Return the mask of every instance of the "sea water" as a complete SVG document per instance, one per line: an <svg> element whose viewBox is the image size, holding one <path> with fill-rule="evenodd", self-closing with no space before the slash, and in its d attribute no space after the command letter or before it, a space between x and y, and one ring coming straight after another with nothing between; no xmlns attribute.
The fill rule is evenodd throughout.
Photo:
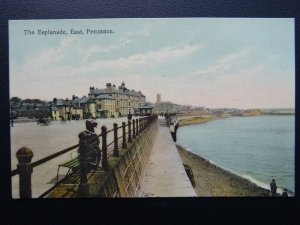
<svg viewBox="0 0 300 225"><path fill-rule="evenodd" d="M295 116L255 116L253 117L232 117L213 121L201 124L185 126L178 129L178 138L177 143L196 153L224 169L228 170L250 180L260 186L269 189L269 183L275 178L280 193L284 187L293 192L295 191Z"/></svg>

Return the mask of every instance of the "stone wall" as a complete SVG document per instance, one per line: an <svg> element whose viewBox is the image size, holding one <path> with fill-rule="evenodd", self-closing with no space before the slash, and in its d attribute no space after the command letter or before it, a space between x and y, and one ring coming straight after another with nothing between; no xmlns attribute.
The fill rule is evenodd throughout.
<svg viewBox="0 0 300 225"><path fill-rule="evenodd" d="M152 125L141 132L137 138L133 139L133 143L127 143L127 148L120 151L120 157L109 157L109 165L110 167L108 172L102 172L93 174L89 180L89 197L134 197L137 193L139 189L141 177L142 175L152 147L156 137L158 129L158 123L156 120Z"/></svg>

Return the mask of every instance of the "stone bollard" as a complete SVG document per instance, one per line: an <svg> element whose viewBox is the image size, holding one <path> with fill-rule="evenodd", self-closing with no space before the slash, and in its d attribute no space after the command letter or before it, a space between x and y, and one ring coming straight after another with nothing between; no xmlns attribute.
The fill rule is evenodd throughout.
<svg viewBox="0 0 300 225"><path fill-rule="evenodd" d="M83 131L84 132L80 132L78 136L79 138L79 150L80 158L79 156L80 164L80 184L79 191L80 197L88 197L89 193L89 186L87 182L87 156L86 158L87 147L88 143L87 142L88 137L87 133Z"/></svg>
<svg viewBox="0 0 300 225"><path fill-rule="evenodd" d="M32 198L31 178L32 170L33 172L31 165L31 161L33 157L33 153L32 150L24 146L18 150L16 154L17 160L18 158L18 163L17 167L19 175L19 190L20 198Z"/></svg>

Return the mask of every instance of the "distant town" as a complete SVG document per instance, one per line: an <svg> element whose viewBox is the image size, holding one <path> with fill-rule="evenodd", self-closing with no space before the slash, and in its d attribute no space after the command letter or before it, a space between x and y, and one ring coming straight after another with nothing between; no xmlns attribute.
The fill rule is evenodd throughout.
<svg viewBox="0 0 300 225"><path fill-rule="evenodd" d="M10 102L10 114L12 119L35 119L43 117L53 120L73 120L105 118L114 118L126 116L130 114L136 115L134 116L153 114L171 114L197 116L201 116L208 115L220 117L235 116L253 116L266 114L271 115L294 115L294 109L251 109L221 108L213 109L188 105L181 105L166 101L162 101L161 93L156 94L156 103L146 102L146 96L140 91L131 90L127 88L124 82L118 87L115 84L107 83L105 88L100 89L95 87L90 87L89 90L88 95L80 97L74 95L69 99L53 98L53 101L45 101L38 99L22 99L18 97L11 97Z"/></svg>

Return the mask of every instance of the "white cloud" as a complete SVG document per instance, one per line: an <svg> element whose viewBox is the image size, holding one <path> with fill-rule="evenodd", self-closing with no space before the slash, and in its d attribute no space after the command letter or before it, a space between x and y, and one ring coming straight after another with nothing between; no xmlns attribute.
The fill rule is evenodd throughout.
<svg viewBox="0 0 300 225"><path fill-rule="evenodd" d="M140 66L154 66L187 56L201 49L204 46L188 45L177 47L166 47L155 51L151 51L143 53L134 54L126 58L122 57L111 60L96 60L91 58L95 53L106 52L119 49L132 42L129 39L120 44L112 45L106 48L102 48L98 46L92 46L88 49L84 49L79 40L75 38L64 39L55 47L44 49L21 64L12 61L10 71L11 87L12 95L22 96L26 93L28 95L33 95L37 93L42 94L41 98L47 98L47 94L51 98L59 93L66 93L68 89L73 94L86 94L87 90L83 93L77 89L83 90L87 88L78 88L84 85L94 85L94 83L100 84L100 88L107 82L114 82L119 85L120 80L131 80L132 85L137 87L141 86L140 84L146 82L155 85L160 84L163 78L158 75L147 77L145 76L152 72L141 72L145 70L139 70ZM132 69L136 73L139 71L144 74L132 74ZM101 77L96 75L101 73ZM46 90L49 86L48 94ZM139 88L143 91L143 87ZM39 90L43 87L43 91Z"/></svg>
<svg viewBox="0 0 300 225"><path fill-rule="evenodd" d="M131 69L137 66L155 66L155 64L162 63L166 61L169 61L189 55L199 50L202 46L193 46L187 45L182 47L167 47L159 50L142 53L135 54L131 56L127 57L122 57L117 59L109 60L101 60L94 62L90 64L84 69L90 72L98 71L98 70L110 68L111 69L118 69L122 70L127 69Z"/></svg>
<svg viewBox="0 0 300 225"><path fill-rule="evenodd" d="M224 56L213 65L203 69L197 70L190 75L190 77L201 76L204 78L206 78L210 76L220 76L220 74L224 74L224 72L228 71L238 65L243 60L249 56L255 50L252 48L244 48L234 52L233 52Z"/></svg>

